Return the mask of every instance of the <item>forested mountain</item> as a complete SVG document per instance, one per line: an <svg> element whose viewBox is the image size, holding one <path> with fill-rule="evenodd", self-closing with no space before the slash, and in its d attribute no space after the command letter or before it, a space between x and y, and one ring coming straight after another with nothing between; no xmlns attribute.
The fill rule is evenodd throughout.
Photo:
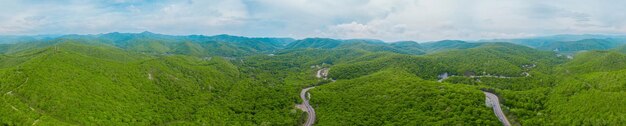
<svg viewBox="0 0 626 126"><path fill-rule="evenodd" d="M343 43L341 42L343 41L327 38L306 38L308 39L299 40L289 44L287 47L288 49L307 48L314 48L327 49L336 48Z"/></svg>
<svg viewBox="0 0 626 126"><path fill-rule="evenodd" d="M165 55L174 54L180 54L198 56L208 56L212 55L227 56L244 56L262 53L270 53L283 48L288 43L296 41L290 38L252 38L226 35L208 36L197 35L183 36L176 36L157 34L148 32L136 33L116 33L112 33L93 35L67 35L52 39L22 42L22 43L0 45L0 52L7 53L12 53L31 48L41 48L49 46L59 42L76 41L97 45L111 45L126 50L144 53Z"/></svg>
<svg viewBox="0 0 626 126"><path fill-rule="evenodd" d="M445 40L441 41L425 43L422 45L428 50L426 51L432 52L443 51L457 49L464 49L473 48L481 45L483 43L469 43L464 41L454 40Z"/></svg>
<svg viewBox="0 0 626 126"><path fill-rule="evenodd" d="M296 40L288 38L255 38L225 35L209 36L196 35L176 36L144 32L140 33L113 33L93 35L66 35L41 39L25 39L0 45L0 114L0 125L302 125L308 117L300 108L303 101L298 95L303 88L315 87L308 91L309 104L315 109L317 118L314 125L500 125L500 122L485 102L489 102L481 91L491 92L499 97L504 113L513 125L624 125L625 99L626 55L616 38L606 39L561 37L559 41L530 46L503 42L471 42L448 40L426 43L406 41L388 43L379 40L312 38ZM561 56L551 48L572 51L573 59ZM321 77L322 70L329 70L328 76Z"/></svg>
<svg viewBox="0 0 626 126"><path fill-rule="evenodd" d="M562 35L545 36L533 37L526 38L510 39L499 39L485 40L481 40L481 42L509 42L517 44L524 45L535 48L538 47L544 46L551 43L556 42L570 42L588 39L599 39L616 42L626 42L626 36L620 35L598 35L590 34L574 35L564 34Z"/></svg>
<svg viewBox="0 0 626 126"><path fill-rule="evenodd" d="M400 41L396 42L390 43L390 45L396 48L397 48L409 51L414 51L418 52L419 51L423 51L424 47L418 43L414 41Z"/></svg>
<svg viewBox="0 0 626 126"><path fill-rule="evenodd" d="M413 74L408 73L401 69L392 69L381 71L370 75L348 80L340 80L334 83L321 86L315 89L311 94L314 98L312 102L318 113L319 125L447 125L456 124L479 125L500 125L490 109L484 106L484 94L479 90L469 86L463 85L442 84L432 81L423 80Z"/></svg>
<svg viewBox="0 0 626 126"><path fill-rule="evenodd" d="M288 91L275 92L283 86L274 84L270 90L269 84L262 84L258 81L267 82L268 78L258 80L246 77L245 69L234 65L227 60L219 57L201 58L178 55L156 57L125 51L115 47L100 47L68 42L63 42L26 55L31 55L30 59L17 65L2 70L1 89L4 95L1 110L4 114L1 121L8 124L22 125L29 124L36 120L42 125L61 124L79 125L110 124L152 125L161 124L186 124L241 125L264 124L284 125L297 123L298 114L293 112ZM5 62L14 59L1 59Z"/></svg>
<svg viewBox="0 0 626 126"><path fill-rule="evenodd" d="M613 48L623 44L622 42L617 42L601 39L585 39L576 41L554 42L550 43L540 46L538 46L537 49L546 50L552 50L558 52L575 52L585 50L605 50Z"/></svg>
<svg viewBox="0 0 626 126"><path fill-rule="evenodd" d="M523 45L542 50L548 50L570 55L579 51L594 50L606 50L618 47L622 45L626 44L626 36L608 35L593 35L588 34L584 35L561 35L538 37L527 38L513 39L506 39L484 40L480 42L509 42L517 44Z"/></svg>
<svg viewBox="0 0 626 126"><path fill-rule="evenodd" d="M382 41L378 40L368 40L360 39L344 40L340 40L325 38L306 38L308 39L299 40L289 44L286 48L289 49L315 48L318 49L357 49L375 52L390 52L404 54L413 54L415 55L424 54L422 46L419 43L411 41L398 42L394 43L386 43Z"/></svg>
<svg viewBox="0 0 626 126"><path fill-rule="evenodd" d="M423 78L432 79L436 79L438 75L446 73L453 75L468 76L493 75L514 76L512 77L524 76L522 73L526 71L523 65L541 64L542 65L554 64L562 60L550 52L539 51L527 47L505 43L486 43L471 49L447 51L429 54L421 56L413 56L394 54L390 53L384 54L374 54L361 58L357 59L351 63L335 65L331 71L331 77L342 79L353 78L373 73L382 69L393 68L402 68L418 75Z"/></svg>
<svg viewBox="0 0 626 126"><path fill-rule="evenodd" d="M559 79L558 85L554 87L553 93L545 104L546 108L553 116L550 117L555 121L549 123L553 125L581 124L584 125L622 125L626 124L625 115L617 113L626 112L624 108L626 101L625 96L626 84L624 79L626 76L626 55L621 53L602 51L590 51L578 55L571 62L565 63L562 72L563 79Z"/></svg>
<svg viewBox="0 0 626 126"><path fill-rule="evenodd" d="M11 44L23 42L36 41L48 40L56 38L60 36L62 35L44 35L26 36L14 36L16 35L10 36L4 36L0 35L0 44Z"/></svg>
<svg viewBox="0 0 626 126"><path fill-rule="evenodd" d="M600 72L606 72L620 70L626 68L626 55L618 52L606 51L590 51L578 53L574 59L564 65L565 72L570 73L579 73Z"/></svg>

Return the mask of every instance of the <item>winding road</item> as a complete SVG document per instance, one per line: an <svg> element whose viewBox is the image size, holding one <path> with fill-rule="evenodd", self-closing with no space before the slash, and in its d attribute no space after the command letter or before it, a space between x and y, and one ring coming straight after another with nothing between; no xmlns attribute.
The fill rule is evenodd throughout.
<svg viewBox="0 0 626 126"><path fill-rule="evenodd" d="M300 94L301 99L303 100L302 106L304 106L308 114L307 119L304 125L305 126L312 126L315 121L316 115L314 110L309 103L309 101L307 97L306 97L308 93L308 90L315 88L316 87L309 87L304 89L303 89ZM310 97L310 94L309 95Z"/></svg>
<svg viewBox="0 0 626 126"><path fill-rule="evenodd" d="M484 92L483 90L483 92L486 96L488 100L489 104L491 104L494 112L495 114L498 118L503 124L505 126L511 126L510 122L508 120L502 111L498 97L494 94L489 92Z"/></svg>
<svg viewBox="0 0 626 126"><path fill-rule="evenodd" d="M314 85L313 87L309 87L302 90L300 94L300 97L303 101L304 102L300 105L301 109L302 109L308 113L307 119L304 125L305 126L311 126L315 123L316 115L316 114L312 106L309 104L310 94L309 95L308 92L309 90L315 88ZM326 79L326 78L328 75L329 68L323 68L319 70L318 70L316 74L316 77ZM308 94L308 98L307 99L307 94Z"/></svg>

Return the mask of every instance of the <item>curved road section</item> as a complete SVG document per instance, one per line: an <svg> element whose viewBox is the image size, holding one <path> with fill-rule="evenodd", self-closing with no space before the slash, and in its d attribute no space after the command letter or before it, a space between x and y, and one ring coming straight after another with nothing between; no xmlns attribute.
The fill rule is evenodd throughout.
<svg viewBox="0 0 626 126"><path fill-rule="evenodd" d="M307 119L304 125L305 126L312 126L315 121L316 115L315 117L315 112L314 110L309 103L309 101L307 97L308 90L315 88L313 87L308 87L310 88L306 88L301 91L300 96L303 101L302 106L304 106L308 114Z"/></svg>
<svg viewBox="0 0 626 126"><path fill-rule="evenodd" d="M483 91L486 96L488 100L488 103L492 105L493 110L495 114L498 118L503 124L505 126L511 126L510 122L508 120L502 111L498 97L494 94L489 92L485 92Z"/></svg>

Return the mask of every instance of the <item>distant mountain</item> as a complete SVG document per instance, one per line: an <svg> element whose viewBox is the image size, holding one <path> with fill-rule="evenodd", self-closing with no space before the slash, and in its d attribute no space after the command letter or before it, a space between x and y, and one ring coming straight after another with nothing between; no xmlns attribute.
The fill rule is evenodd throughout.
<svg viewBox="0 0 626 126"><path fill-rule="evenodd" d="M560 35L548 36L536 37L513 39L504 39L482 40L478 42L509 42L513 43L527 46L543 50L548 50L555 51L557 50L562 52L560 53L567 53L569 54L584 50L605 50L616 47L625 43L626 43L626 36L614 35L599 35L586 34L582 35Z"/></svg>
<svg viewBox="0 0 626 126"><path fill-rule="evenodd" d="M290 38L253 38L238 36L234 36L223 34L221 35L211 36L207 36L195 35L189 36L187 37L193 39L191 40L202 41L218 41L225 42L246 43L253 43L253 42L270 44L273 46L284 46L290 43L295 41L294 39Z"/></svg>
<svg viewBox="0 0 626 126"><path fill-rule="evenodd" d="M326 38L305 38L307 39L299 40L298 40L287 45L286 48L288 49L307 48L314 48L327 49L336 48L343 43L341 42L343 41L334 39Z"/></svg>
<svg viewBox="0 0 626 126"><path fill-rule="evenodd" d="M56 43L70 41L91 44L103 44L118 47L126 50L152 54L182 54L198 56L218 55L223 56L242 56L263 53L270 53L283 48L287 44L296 40L289 38L250 38L246 37L225 35L207 36L198 35L182 36L165 35L148 32L136 33L122 33L114 32L112 33L93 35L66 35L48 39L34 40L28 40L13 42L15 44L0 44L0 52L5 53L12 53L31 48L41 48L53 45Z"/></svg>
<svg viewBox="0 0 626 126"><path fill-rule="evenodd" d="M584 40L572 41L568 41L550 42L537 47L536 46L537 49L546 50L552 50L558 52L575 52L585 50L606 50L617 47L618 46L624 44L623 42L618 42L605 39L582 39Z"/></svg>
<svg viewBox="0 0 626 126"><path fill-rule="evenodd" d="M338 48L342 49L358 49L375 52L390 52L402 54L409 54L418 55L425 54L421 46L416 42L409 41L392 43L387 43L380 41L355 40L347 40Z"/></svg>
<svg viewBox="0 0 626 126"><path fill-rule="evenodd" d="M450 50L457 49L465 49L477 47L483 44L481 43L469 43L464 41L456 40L444 40L442 41L438 41L434 42L424 43L421 45L429 52L434 52Z"/></svg>
<svg viewBox="0 0 626 126"><path fill-rule="evenodd" d="M391 46L400 50L404 50L410 52L417 52L424 53L424 47L420 44L418 42L412 41L398 41L400 42L396 42L390 43Z"/></svg>
<svg viewBox="0 0 626 126"><path fill-rule="evenodd" d="M484 40L480 40L480 42L509 42L517 44L524 45L535 48L543 46L550 43L556 42L577 41L587 39L602 39L610 41L619 42L625 42L626 40L626 36L614 35L595 35L591 34L575 35L570 35L564 34L566 35L543 36L537 37L522 38L514 39L498 39Z"/></svg>
<svg viewBox="0 0 626 126"><path fill-rule="evenodd" d="M362 39L357 39L341 40L325 38L306 38L308 39L299 40L291 43L287 45L286 49L300 49L305 48L328 49L356 49L375 52L391 52L403 54L416 54L414 55L424 54L422 47L419 43L410 41L391 43L386 43L382 41L378 40Z"/></svg>
<svg viewBox="0 0 626 126"><path fill-rule="evenodd" d="M37 41L49 40L52 39L62 36L63 35L36 35L32 36L0 36L0 44L10 44L22 42Z"/></svg>

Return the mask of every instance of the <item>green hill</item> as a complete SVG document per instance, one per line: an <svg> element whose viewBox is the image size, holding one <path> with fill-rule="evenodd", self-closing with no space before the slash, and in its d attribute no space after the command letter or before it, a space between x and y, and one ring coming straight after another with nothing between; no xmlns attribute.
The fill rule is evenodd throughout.
<svg viewBox="0 0 626 126"><path fill-rule="evenodd" d="M451 50L458 49L465 49L477 47L481 45L483 43L469 43L464 41L454 40L442 40L444 41L440 41L427 43L422 44L425 49L429 52L434 52Z"/></svg>
<svg viewBox="0 0 626 126"><path fill-rule="evenodd" d="M575 55L574 59L564 64L564 69L569 73L579 73L600 72L605 72L617 70L621 70L626 68L626 54L616 52L608 51L590 51L586 52L582 52Z"/></svg>
<svg viewBox="0 0 626 126"><path fill-rule="evenodd" d="M499 125L499 123L489 108L485 107L484 94L479 90L461 85L442 84L431 81L425 81L414 75L399 69L378 72L370 75L348 80L343 80L317 87L311 91L311 104L315 107L318 119L318 125L452 125L456 124L479 125Z"/></svg>
<svg viewBox="0 0 626 126"><path fill-rule="evenodd" d="M382 69L395 68L407 69L410 73L414 73L419 76L426 79L436 79L439 74L446 73L454 75L470 76L479 75L499 75L516 77L525 75L521 74L525 71L521 65L530 65L534 64L544 69L561 61L553 53L549 52L540 51L527 47L505 43L489 43L470 49L460 50L456 50L441 52L419 56L411 56L395 54L375 54L361 58L355 60L345 64L338 64L331 69L331 77L339 79L348 79L370 74Z"/></svg>
<svg viewBox="0 0 626 126"><path fill-rule="evenodd" d="M29 125L34 122L43 125L58 125L62 124L79 125L109 124L116 125L150 125L173 124L192 125L211 124L236 125L271 124L278 125L292 125L297 123L298 114L292 112L291 97L280 97L287 96L288 92L275 92L274 88L281 89L275 86L271 88L258 83L253 79L246 78L239 72L239 68L228 61L218 57L206 59L184 56L151 57L121 50L114 47L84 45L75 43L62 43L54 47L49 47L35 54L29 60L14 66L1 69L0 90L3 94L0 111L5 114L0 122L11 125ZM253 97L258 95L264 97Z"/></svg>
<svg viewBox="0 0 626 126"><path fill-rule="evenodd" d="M450 71L450 72L457 75L483 75L485 74L511 76L515 77L518 76L522 76L523 69L522 65L530 65L534 64L539 67L544 68L561 62L562 59L557 58L552 52L540 51L528 47L506 43L486 43L474 48L462 50L455 50L427 55L426 56L434 58L434 62L442 64L446 64L445 68L450 68L454 71Z"/></svg>
<svg viewBox="0 0 626 126"><path fill-rule="evenodd" d="M414 41L398 41L400 42L396 42L390 43L391 46L402 50L406 50L412 52L423 52L424 47L418 43Z"/></svg>
<svg viewBox="0 0 626 126"><path fill-rule="evenodd" d="M325 38L309 38L301 40L300 40L293 42L286 46L287 49L307 48L315 48L326 49L337 48L340 44L341 46L342 41L333 39Z"/></svg>
<svg viewBox="0 0 626 126"><path fill-rule="evenodd" d="M565 46L569 46L566 48L586 48L584 47L572 47L567 45L571 45L564 42L573 42L585 40L590 40L594 41L595 40L608 41L613 42L622 43L626 42L626 36L620 35L600 35L588 34L574 35L564 34L562 35L544 36L524 38L512 39L504 39L484 40L480 42L509 42L513 43L527 46L535 48L543 48L553 46L560 46L560 44L565 44ZM547 48L547 50L553 50L556 48ZM594 42L589 43L597 44L599 43ZM553 44L557 42L559 44Z"/></svg>
<svg viewBox="0 0 626 126"><path fill-rule="evenodd" d="M602 39L584 39L582 40L575 41L555 42L550 43L540 46L538 46L537 49L546 50L551 50L559 52L575 52L585 50L607 50L618 46L623 44L619 42L615 42Z"/></svg>
<svg viewBox="0 0 626 126"><path fill-rule="evenodd" d="M550 117L550 125L621 125L626 124L626 116L623 114L619 114L626 112L624 108L626 101L625 96L626 98L626 84L624 78L626 78L626 71L622 68L615 68L614 70L607 72L596 72L567 75L566 78L561 79L558 85L554 88L549 100L546 104ZM581 68L584 69L591 69L589 70L580 70L582 71L588 72L598 68L592 67L594 68ZM610 64L614 66L619 64Z"/></svg>
<svg viewBox="0 0 626 126"><path fill-rule="evenodd" d="M388 43L378 42L374 42L359 40L349 40L351 41L347 41L337 48L346 49L360 49L373 52L390 52L402 54L408 54L419 55L424 54L424 53L421 46L416 42L408 41L402 42Z"/></svg>
<svg viewBox="0 0 626 126"><path fill-rule="evenodd" d="M36 40L11 44L4 44L0 45L0 53L13 53L34 48L43 48L48 47L57 43L71 41L80 42L85 44L98 45L105 45L117 47L126 50L144 53L154 55L163 55L178 54L198 56L210 56L215 55L233 57L247 56L256 54L271 53L283 48L288 43L295 41L289 38L251 38L245 37L224 35L210 36L193 35L189 36L176 36L157 34L148 32L138 33L119 33L115 32L111 33L94 35L66 35L51 39Z"/></svg>
<svg viewBox="0 0 626 126"><path fill-rule="evenodd" d="M316 49L355 49L368 51L375 52L390 52L404 54L413 54L415 55L424 54L419 44L415 42L410 42L386 43L381 41L373 40L354 39L350 40L340 40L324 38L306 38L308 39L299 40L291 43L285 48L290 49L315 48Z"/></svg>

